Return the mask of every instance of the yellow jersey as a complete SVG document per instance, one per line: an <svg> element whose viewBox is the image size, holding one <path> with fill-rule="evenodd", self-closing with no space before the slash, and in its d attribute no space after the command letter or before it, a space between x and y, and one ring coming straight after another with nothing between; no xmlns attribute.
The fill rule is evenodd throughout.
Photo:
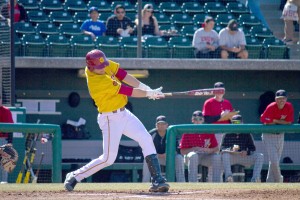
<svg viewBox="0 0 300 200"><path fill-rule="evenodd" d="M105 69L105 74L102 75L90 72L86 66L85 70L86 78L89 91L90 95L94 101L98 109L98 112L111 112L118 109L123 107L127 104L128 100L128 96L119 93L121 85L121 81L114 75L118 72L119 67L119 63L114 62L109 59L109 65Z"/></svg>

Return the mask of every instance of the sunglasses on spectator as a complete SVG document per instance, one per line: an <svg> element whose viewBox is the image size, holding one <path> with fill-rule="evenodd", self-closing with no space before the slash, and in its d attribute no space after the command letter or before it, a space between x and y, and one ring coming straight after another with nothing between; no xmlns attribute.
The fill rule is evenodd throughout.
<svg viewBox="0 0 300 200"><path fill-rule="evenodd" d="M117 14L124 14L126 12L124 11L117 11Z"/></svg>
<svg viewBox="0 0 300 200"><path fill-rule="evenodd" d="M150 10L146 10L146 12L148 12L152 13L154 11Z"/></svg>
<svg viewBox="0 0 300 200"><path fill-rule="evenodd" d="M196 121L202 121L203 119L203 117L193 117L193 120Z"/></svg>

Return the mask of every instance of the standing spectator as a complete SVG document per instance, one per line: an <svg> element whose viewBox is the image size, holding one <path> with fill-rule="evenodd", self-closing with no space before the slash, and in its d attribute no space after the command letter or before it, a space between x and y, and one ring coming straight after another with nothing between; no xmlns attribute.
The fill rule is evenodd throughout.
<svg viewBox="0 0 300 200"><path fill-rule="evenodd" d="M196 30L193 37L192 45L195 49L195 57L198 58L218 58L220 57L219 52L218 45L219 47L219 37L218 33L214 30L213 30L215 23L214 19L211 17L207 17L203 23L203 27Z"/></svg>
<svg viewBox="0 0 300 200"><path fill-rule="evenodd" d="M98 20L99 16L99 12L97 7L91 7L89 10L90 15L91 19L89 19L83 22L82 26L81 24L81 29L84 34L91 36L93 40L95 40L97 36L104 36L106 31L106 27L104 23L102 21Z"/></svg>
<svg viewBox="0 0 300 200"><path fill-rule="evenodd" d="M287 92L284 90L278 90L275 95L275 101L268 105L263 114L261 115L260 120L262 123L267 125L272 124L279 125L283 124L285 125L293 123L294 119L294 110L292 104L289 102L287 102ZM269 160L269 167L266 182L283 182L283 177L281 174L280 166L279 164L283 149L284 143L284 133L262 133L262 139L266 148L268 154Z"/></svg>
<svg viewBox="0 0 300 200"><path fill-rule="evenodd" d="M107 26L106 36L123 37L127 37L133 34L132 21L126 16L124 15L126 14L124 6L120 5L117 5L115 8L114 13L115 15L108 18L106 26Z"/></svg>
<svg viewBox="0 0 300 200"><path fill-rule="evenodd" d="M255 152L256 150L253 139L252 135L249 133L245 133L241 134L237 133L226 133L222 141L221 146L222 158L225 174L225 180L228 182L233 182L231 167L232 165L239 164L245 166L249 166L254 165L253 174L251 182L261 182L260 176L264 160L263 154ZM242 115L234 115L231 120L231 124L243 124Z"/></svg>
<svg viewBox="0 0 300 200"><path fill-rule="evenodd" d="M207 123L212 124L210 123L217 124L229 124L230 122L231 117L237 114L239 112L234 110L229 100L223 98L224 94L218 94L213 97L208 99L204 102L203 109L202 113L204 117L204 122ZM214 84L214 88L225 88L225 84L221 82L217 82ZM216 134L216 139L217 137L218 144L221 144L222 134Z"/></svg>
<svg viewBox="0 0 300 200"><path fill-rule="evenodd" d="M218 144L216 139L215 134L198 134L183 134L179 145L181 153L185 159L185 163L188 167L188 176L189 182L198 182L197 178L198 170L198 165L205 166L212 169L212 182L221 182L222 164L220 155L218 154L219 150ZM192 116L192 124L201 124L205 121L202 114L201 111L195 111Z"/></svg>
<svg viewBox="0 0 300 200"><path fill-rule="evenodd" d="M145 36L149 36L147 35L154 36L158 36L162 35L160 31L159 32L158 22L156 18L153 14L154 11L153 8L152 4L146 4L143 9L141 14L142 16L142 35ZM138 26L139 22L137 18L135 21L136 26Z"/></svg>
<svg viewBox="0 0 300 200"><path fill-rule="evenodd" d="M23 5L18 3L17 0L14 0L14 22L24 22L28 21L28 17L26 12L23 6ZM2 17L7 19L10 25L10 1L8 1L8 3L2 7L1 12Z"/></svg>
<svg viewBox="0 0 300 200"><path fill-rule="evenodd" d="M299 21L300 13L300 0L287 0L287 1L284 7L282 17L284 20L284 36L283 41L287 44L293 44L294 34L295 32L294 21Z"/></svg>
<svg viewBox="0 0 300 200"><path fill-rule="evenodd" d="M168 124L165 116L161 115L156 118L156 128L152 130L149 132L152 136L153 142L156 149L160 165L166 166L166 134L168 126ZM184 171L184 165L183 156L180 154L176 154L175 163L176 177L176 181L179 182L185 182ZM149 182L150 180L150 173L146 163L144 160L143 171L143 182Z"/></svg>
<svg viewBox="0 0 300 200"><path fill-rule="evenodd" d="M13 120L11 111L6 107L2 105L2 97L0 93L0 123L14 123ZM1 133L0 131L0 146L5 144L8 143L12 143L12 133ZM5 170L1 169L1 184L6 183L7 183L8 175L8 174Z"/></svg>
<svg viewBox="0 0 300 200"><path fill-rule="evenodd" d="M245 50L246 41L244 33L242 30L238 29L238 22L233 19L229 21L228 26L222 29L219 33L219 44L221 48L221 57L222 59L235 58L247 59L248 57L248 53L246 49Z"/></svg>

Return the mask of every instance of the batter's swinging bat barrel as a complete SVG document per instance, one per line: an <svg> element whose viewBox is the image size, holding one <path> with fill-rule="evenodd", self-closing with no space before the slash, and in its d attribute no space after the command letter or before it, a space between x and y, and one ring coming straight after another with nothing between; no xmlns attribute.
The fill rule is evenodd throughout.
<svg viewBox="0 0 300 200"><path fill-rule="evenodd" d="M225 93L225 89L223 88L210 88L206 89L200 89L188 91L180 92L176 92L164 93L165 97L172 96L209 96L219 94L223 94Z"/></svg>

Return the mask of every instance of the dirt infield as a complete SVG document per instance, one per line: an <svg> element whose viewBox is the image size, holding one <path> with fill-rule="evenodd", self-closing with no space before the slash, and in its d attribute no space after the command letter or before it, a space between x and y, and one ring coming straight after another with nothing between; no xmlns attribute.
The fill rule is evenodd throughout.
<svg viewBox="0 0 300 200"><path fill-rule="evenodd" d="M87 199L92 200L100 199L109 200L122 199L143 200L147 199L164 200L193 200L198 199L206 200L243 199L256 200L261 199L280 200L284 199L293 200L300 200L300 184L252 184L183 184L171 183L171 187L172 187L168 193L151 193L147 192L147 184L130 184L110 183L106 184L100 183L96 184L81 184L72 192L63 191L63 184L38 184L36 185L28 184L17 185L17 184L0 185L0 193L1 199L10 200L14 199L31 200L41 199L60 200L83 200Z"/></svg>

